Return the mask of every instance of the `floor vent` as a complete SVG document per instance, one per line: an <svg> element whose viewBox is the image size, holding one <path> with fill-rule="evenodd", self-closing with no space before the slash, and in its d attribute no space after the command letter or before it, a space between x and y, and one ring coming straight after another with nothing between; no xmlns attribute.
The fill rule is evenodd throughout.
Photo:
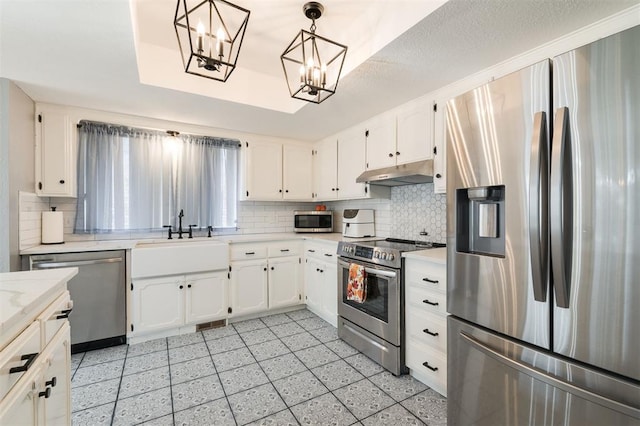
<svg viewBox="0 0 640 426"><path fill-rule="evenodd" d="M196 326L196 331L201 331L210 329L223 327L226 326L226 320L216 320L218 321L214 321L198 324Z"/></svg>

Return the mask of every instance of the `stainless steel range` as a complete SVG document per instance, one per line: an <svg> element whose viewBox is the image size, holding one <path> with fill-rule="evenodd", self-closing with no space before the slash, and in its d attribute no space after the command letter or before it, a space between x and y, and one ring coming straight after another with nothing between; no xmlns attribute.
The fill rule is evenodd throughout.
<svg viewBox="0 0 640 426"><path fill-rule="evenodd" d="M408 373L404 361L404 277L402 252L446 246L444 244L387 238L379 240L360 242L340 242L338 246L338 270L339 284L338 307L338 331L339 337L358 349L396 375ZM363 301L348 300L349 272L351 265L358 265L363 267L366 293Z"/></svg>

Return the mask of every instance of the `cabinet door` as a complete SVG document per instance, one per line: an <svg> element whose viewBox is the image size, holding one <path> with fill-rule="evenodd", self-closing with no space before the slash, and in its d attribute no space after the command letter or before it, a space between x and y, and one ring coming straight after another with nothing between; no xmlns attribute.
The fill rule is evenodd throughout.
<svg viewBox="0 0 640 426"><path fill-rule="evenodd" d="M245 199L264 200L282 200L282 144L262 142L258 143L250 142L245 145L245 165L246 187L244 195Z"/></svg>
<svg viewBox="0 0 640 426"><path fill-rule="evenodd" d="M367 126L368 135L366 139L366 157L367 169L374 169L392 166L396 164L396 122L395 115L388 114L378 117L370 122Z"/></svg>
<svg viewBox="0 0 640 426"><path fill-rule="evenodd" d="M433 108L434 114L434 191L436 193L446 193L446 104L442 102L440 103L435 103Z"/></svg>
<svg viewBox="0 0 640 426"><path fill-rule="evenodd" d="M138 280L133 282L132 304L133 328L132 332L136 333L168 329L184 325L184 282L182 276Z"/></svg>
<svg viewBox="0 0 640 426"><path fill-rule="evenodd" d="M323 309L325 315L325 319L331 323L335 327L337 327L337 317L338 299L337 301L338 293L337 264L335 260L334 262L323 262L321 269L322 269L321 278L322 280L321 285Z"/></svg>
<svg viewBox="0 0 640 426"><path fill-rule="evenodd" d="M315 259L309 257L305 262L305 302L311 310L317 313L322 313L322 300L320 276L321 274L321 263Z"/></svg>
<svg viewBox="0 0 640 426"><path fill-rule="evenodd" d="M33 426L37 425L37 409L40 399L37 394L34 394L39 378L39 372L34 364L31 372L22 378L0 402L0 425L23 426Z"/></svg>
<svg viewBox="0 0 640 426"><path fill-rule="evenodd" d="M237 316L255 312L266 311L268 307L267 270L267 263L266 259L258 259L260 260L241 262L232 262L231 267L231 279L230 284L232 315Z"/></svg>
<svg viewBox="0 0 640 426"><path fill-rule="evenodd" d="M229 305L228 298L228 276L226 271L222 271L214 273L187 275L185 280L186 290L185 323L196 323L210 321L226 317Z"/></svg>
<svg viewBox="0 0 640 426"><path fill-rule="evenodd" d="M313 185L312 184L312 167L313 163L312 152L312 146L283 145L283 198L297 200L312 200Z"/></svg>
<svg viewBox="0 0 640 426"><path fill-rule="evenodd" d="M268 293L269 303L269 309L294 305L301 303L300 280L299 272L300 268L300 258L297 256L290 256L281 258L269 259L269 266L268 277L269 289Z"/></svg>
<svg viewBox="0 0 640 426"><path fill-rule="evenodd" d="M318 142L315 146L316 153L314 157L314 191L318 200L331 200L337 198L337 193L336 189L337 185L338 167L338 143L335 137ZM363 165L364 163L364 154L363 156Z"/></svg>
<svg viewBox="0 0 640 426"><path fill-rule="evenodd" d="M433 139L432 138L432 123L433 117L431 104L423 101L421 102L412 104L399 110L397 120L397 131L396 164L402 164L432 158Z"/></svg>
<svg viewBox="0 0 640 426"><path fill-rule="evenodd" d="M57 111L42 111L37 114L36 131L36 193L40 196L53 196L76 197L75 174L75 152L73 148L71 120L67 113Z"/></svg>
<svg viewBox="0 0 640 426"><path fill-rule="evenodd" d="M354 129L339 135L337 156L338 158L338 197L341 199L347 199L362 198L367 196L366 183L356 183L357 177L366 170L366 139L363 133L358 129Z"/></svg>
<svg viewBox="0 0 640 426"><path fill-rule="evenodd" d="M71 374L70 370L71 358L70 348L71 344L70 339L70 330L68 320L51 341L42 355L44 359L44 363L43 380L39 388L40 391L46 391L46 387L50 387L50 394L49 398L42 398L44 424L49 425L67 425L71 424L71 387L70 380Z"/></svg>

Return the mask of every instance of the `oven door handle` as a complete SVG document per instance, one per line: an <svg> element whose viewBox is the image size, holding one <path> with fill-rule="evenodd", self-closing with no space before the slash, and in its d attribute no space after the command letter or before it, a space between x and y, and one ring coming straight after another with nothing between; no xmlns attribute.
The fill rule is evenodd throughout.
<svg viewBox="0 0 640 426"><path fill-rule="evenodd" d="M392 278L396 278L397 274L396 272L382 270L371 268L365 268L365 272L370 275L374 275L387 277Z"/></svg>

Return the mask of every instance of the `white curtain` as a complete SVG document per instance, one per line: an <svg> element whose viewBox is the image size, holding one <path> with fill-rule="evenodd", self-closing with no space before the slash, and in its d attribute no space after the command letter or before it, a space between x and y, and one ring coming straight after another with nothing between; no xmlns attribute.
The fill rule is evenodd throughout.
<svg viewBox="0 0 640 426"><path fill-rule="evenodd" d="M163 225L177 226L179 210L184 210L183 228L193 224L205 229L211 225L214 229L236 227L238 179L239 141L219 138L187 135L169 137L163 132L94 122L82 121L79 130L78 183L78 209L76 217L75 233L142 232L161 229Z"/></svg>

